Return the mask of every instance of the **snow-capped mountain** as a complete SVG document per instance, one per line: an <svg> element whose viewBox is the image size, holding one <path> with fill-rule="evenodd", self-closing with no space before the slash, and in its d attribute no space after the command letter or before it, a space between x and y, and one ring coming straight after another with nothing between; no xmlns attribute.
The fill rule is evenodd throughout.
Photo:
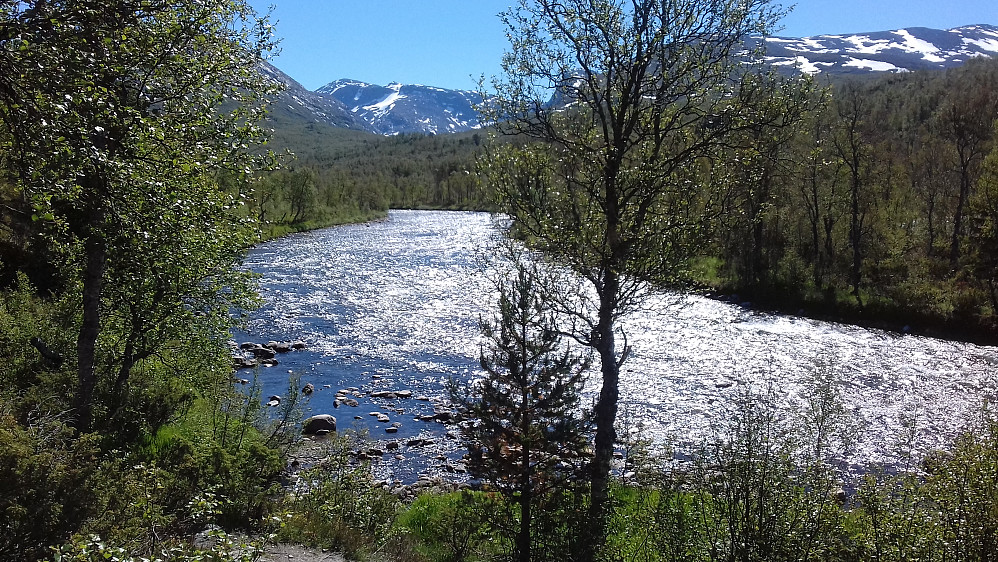
<svg viewBox="0 0 998 562"><path fill-rule="evenodd" d="M888 31L842 35L823 35L803 38L767 37L765 62L789 70L794 68L809 74L825 73L846 74L877 72L898 72L947 68L961 65L971 58L998 55L998 27L990 25L970 25L946 30L917 27Z"/></svg>
<svg viewBox="0 0 998 562"><path fill-rule="evenodd" d="M437 134L467 131L481 126L475 107L482 100L476 92L394 83L382 86L346 79L334 81L312 93L272 65L264 63L261 70L274 80L287 84L288 88L273 105L270 113L308 122L318 122L385 135L405 133ZM770 37L765 39L765 62L787 72L846 74L911 71L959 66L974 57L998 56L998 26L981 24L943 30L915 27L897 30L855 34L825 35L804 38Z"/></svg>
<svg viewBox="0 0 998 562"><path fill-rule="evenodd" d="M461 132L480 127L478 114L473 107L482 100L476 92L457 90L450 90L420 85L406 85L395 83L384 86L373 85L353 80L341 79L328 84L318 89L317 93L334 99L348 108L351 113L366 124L366 129L379 134L388 135L417 132L431 134Z"/></svg>
<svg viewBox="0 0 998 562"><path fill-rule="evenodd" d="M270 105L269 110L271 118L289 118L296 121L317 122L344 128L363 130L368 130L367 124L356 118L348 108L335 99L309 90L270 63L265 62L260 65L260 72L275 82L284 84L285 88Z"/></svg>

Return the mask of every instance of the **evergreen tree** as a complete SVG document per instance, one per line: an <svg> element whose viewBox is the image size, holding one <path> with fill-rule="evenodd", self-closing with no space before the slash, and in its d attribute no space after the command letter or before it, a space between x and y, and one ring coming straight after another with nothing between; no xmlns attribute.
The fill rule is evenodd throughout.
<svg viewBox="0 0 998 562"><path fill-rule="evenodd" d="M531 561L533 510L545 495L563 485L573 476L576 457L588 441L580 409L579 395L588 361L567 347L558 331L554 316L542 292L538 269L517 259L511 274L498 283L499 295L497 316L490 322L482 321L481 328L486 341L480 360L486 376L475 384L468 395L457 398L477 421L464 432L473 457L469 469L473 475L484 480L519 505L519 527L515 532L516 559L522 562Z"/></svg>

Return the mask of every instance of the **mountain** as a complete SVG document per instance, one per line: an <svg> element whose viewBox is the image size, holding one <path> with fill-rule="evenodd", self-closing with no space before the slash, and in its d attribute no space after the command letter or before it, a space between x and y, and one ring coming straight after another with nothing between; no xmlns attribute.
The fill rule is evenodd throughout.
<svg viewBox="0 0 998 562"><path fill-rule="evenodd" d="M420 85L406 85L395 83L384 86L373 85L354 80L340 79L318 89L317 93L335 100L347 107L352 114L367 125L367 130L384 135L416 132L430 134L462 132L480 127L479 116L473 107L481 102L481 97L475 92L459 90L450 90Z"/></svg>
<svg viewBox="0 0 998 562"><path fill-rule="evenodd" d="M319 123L387 135L407 133L434 134L462 132L482 127L474 107L482 101L476 92L394 83L382 86L346 79L336 80L313 92L308 90L272 65L264 63L261 70L272 79L286 84L287 88L272 106L271 119L276 122ZM888 31L842 35L822 35L803 38L765 37L765 62L788 72L823 73L835 75L910 71L947 68L959 65L974 57L998 55L998 27L990 25L970 25L946 30L917 27Z"/></svg>
<svg viewBox="0 0 998 562"><path fill-rule="evenodd" d="M948 68L961 65L971 58L998 54L998 27L990 25L970 25L946 30L917 27L888 31L843 35L822 35L803 38L769 37L765 40L765 62L789 70L793 68L806 73L854 74L876 72L899 72Z"/></svg>
<svg viewBox="0 0 998 562"><path fill-rule="evenodd" d="M347 129L368 130L367 124L357 118L349 109L336 99L309 90L270 63L264 62L260 65L260 72L269 79L275 82L284 84L285 88L269 106L269 117L271 121L299 123L319 123Z"/></svg>

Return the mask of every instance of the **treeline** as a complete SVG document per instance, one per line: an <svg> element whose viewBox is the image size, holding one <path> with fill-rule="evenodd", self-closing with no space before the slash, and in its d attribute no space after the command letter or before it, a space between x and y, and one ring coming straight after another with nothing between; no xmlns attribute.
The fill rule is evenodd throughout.
<svg viewBox="0 0 998 562"><path fill-rule="evenodd" d="M998 226L998 156L993 156L998 99L998 62L983 58L951 70L817 79L807 87L809 100L787 99L767 110L804 114L790 127L746 134L740 147L723 155L723 173L711 172L720 187L713 234L694 272L699 282L763 306L899 327L904 325L989 340L997 336L998 284ZM270 148L278 153L293 152L280 169L258 180L249 207L264 231L273 234L382 216L389 208L492 209L495 198L478 176L476 163L489 132L385 137L274 116L268 123L275 129Z"/></svg>
<svg viewBox="0 0 998 562"><path fill-rule="evenodd" d="M700 274L717 287L739 293L740 298L792 310L800 309L870 322L880 321L961 331L962 335L992 339L996 336L998 243L998 153L995 149L995 120L998 115L998 61L981 58L956 69L841 79L821 83L802 123L791 131L759 136L727 156L729 183L710 252L718 260L705 260Z"/></svg>
<svg viewBox="0 0 998 562"><path fill-rule="evenodd" d="M282 169L265 176L256 184L250 206L264 230L300 229L368 219L384 215L389 208L422 208L468 210L483 210L489 205L489 199L482 190L475 169L475 156L482 144L485 133L475 132L439 136L414 134L386 137L314 123L303 124L276 116L267 123L275 129L269 147L281 157Z"/></svg>

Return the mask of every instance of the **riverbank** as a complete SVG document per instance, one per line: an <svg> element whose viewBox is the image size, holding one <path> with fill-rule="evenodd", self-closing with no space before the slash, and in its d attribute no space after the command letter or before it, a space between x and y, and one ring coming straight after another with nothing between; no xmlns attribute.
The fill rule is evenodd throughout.
<svg viewBox="0 0 998 562"><path fill-rule="evenodd" d="M345 214L339 214L323 220L309 221L301 223L268 223L260 225L257 243L273 240L296 233L318 230L326 228L386 220L388 216L388 211L372 211L367 213Z"/></svg>
<svg viewBox="0 0 998 562"><path fill-rule="evenodd" d="M948 317L930 311L905 308L885 300L872 299L861 308L852 295L829 293L821 295L799 295L792 291L756 290L747 287L725 286L718 288L703 285L695 292L709 298L733 304L756 311L803 317L810 319L851 325L864 328L883 330L900 334L909 334L956 342L972 343L977 345L998 346L998 319L993 316L967 315L952 315Z"/></svg>

